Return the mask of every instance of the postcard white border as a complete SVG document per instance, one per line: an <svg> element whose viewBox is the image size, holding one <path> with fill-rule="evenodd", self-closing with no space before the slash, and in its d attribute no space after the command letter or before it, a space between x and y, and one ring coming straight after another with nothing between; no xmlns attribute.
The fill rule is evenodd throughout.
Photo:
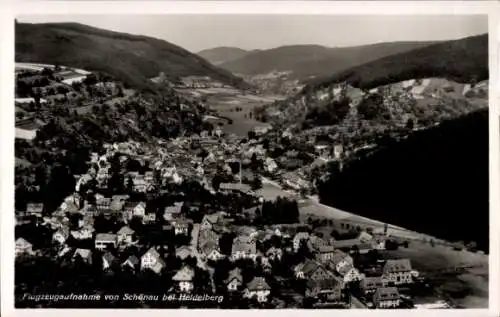
<svg viewBox="0 0 500 317"><path fill-rule="evenodd" d="M285 1L185 1L47 1L15 1L10 4L2 2L1 14L0 97L2 98L0 119L1 157L0 207L1 213L1 284L2 316L30 316L34 315L47 316L80 316L118 314L126 316L137 314L158 315L195 316L199 313L215 316L238 314L247 315L258 313L285 316L298 316L305 313L317 316L327 316L333 313L329 310L274 310L270 312L264 310L257 312L250 310L161 310L89 310L49 309L15 310L13 302L14 206L13 200L14 184L14 156L13 152L14 126L14 109L13 105L14 69L14 18L19 15L68 14L260 14L339 15L396 15L489 14L490 86L490 266L490 296L488 309L450 310L431 310L424 313L442 316L499 316L498 297L500 248L499 237L499 180L500 176L499 135L499 112L498 107L500 84L498 77L500 32L499 15L500 5L494 1L371 1ZM419 316L423 311L413 310L399 310L395 311L381 310L345 310L333 312L345 316Z"/></svg>

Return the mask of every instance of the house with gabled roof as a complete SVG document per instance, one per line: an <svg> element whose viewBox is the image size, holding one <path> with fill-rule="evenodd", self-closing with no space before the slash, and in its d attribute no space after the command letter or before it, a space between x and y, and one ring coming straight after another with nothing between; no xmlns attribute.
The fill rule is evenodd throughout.
<svg viewBox="0 0 500 317"><path fill-rule="evenodd" d="M367 276L361 280L360 287L362 291L366 294L375 292L376 289L384 287L383 286L382 280L381 276Z"/></svg>
<svg viewBox="0 0 500 317"><path fill-rule="evenodd" d="M144 202L138 202L140 203L136 203L135 208L134 206L132 215L138 217L142 218L145 216L146 210L146 203Z"/></svg>
<svg viewBox="0 0 500 317"><path fill-rule="evenodd" d="M224 256L225 255L221 254L218 242L214 241L207 241L200 246L200 253L205 257L213 261L217 261L224 257Z"/></svg>
<svg viewBox="0 0 500 317"><path fill-rule="evenodd" d="M111 198L107 197L104 197L100 199L96 199L96 208L98 213L105 214L109 214L111 211Z"/></svg>
<svg viewBox="0 0 500 317"><path fill-rule="evenodd" d="M66 241L70 235L69 230L67 227L63 227L61 228L55 232L54 233L52 239L58 243L62 245L66 243Z"/></svg>
<svg viewBox="0 0 500 317"><path fill-rule="evenodd" d="M92 204L87 204L82 208L82 212L84 215L91 216L93 217L98 215L99 213L96 206Z"/></svg>
<svg viewBox="0 0 500 317"><path fill-rule="evenodd" d="M165 263L156 249L152 247L141 257L141 270L150 270L158 274L164 269L165 265Z"/></svg>
<svg viewBox="0 0 500 317"><path fill-rule="evenodd" d="M384 287L376 289L376 290L373 296L373 302L377 308L397 308L400 304L400 297L398 289L395 287Z"/></svg>
<svg viewBox="0 0 500 317"><path fill-rule="evenodd" d="M16 257L20 255L29 255L34 254L33 247L33 245L25 239L23 238L18 238L15 242L15 255Z"/></svg>
<svg viewBox="0 0 500 317"><path fill-rule="evenodd" d="M202 229L199 230L198 239L198 243L199 245L208 241L212 241L217 242L219 241L219 235L215 232L213 230L207 229L200 230Z"/></svg>
<svg viewBox="0 0 500 317"><path fill-rule="evenodd" d="M144 174L144 178L147 183L152 183L154 179L154 172L152 171L146 171Z"/></svg>
<svg viewBox="0 0 500 317"><path fill-rule="evenodd" d="M254 277L254 279L248 283L243 293L243 297L248 298L255 298L260 302L266 302L271 291L271 288L267 283L264 277Z"/></svg>
<svg viewBox="0 0 500 317"><path fill-rule="evenodd" d="M328 263L328 266L334 270L338 272L342 267L347 266L353 265L354 260L353 259L350 255L340 250L334 250L333 254Z"/></svg>
<svg viewBox="0 0 500 317"><path fill-rule="evenodd" d="M393 284L394 285L408 284L413 282L413 276L410 259L392 259L386 261L383 268L382 281L385 286Z"/></svg>
<svg viewBox="0 0 500 317"><path fill-rule="evenodd" d="M146 192L148 185L148 184L145 179L144 175L136 175L136 176L132 178L134 189L136 191L142 193Z"/></svg>
<svg viewBox="0 0 500 317"><path fill-rule="evenodd" d="M349 265L342 266L338 271L339 275L342 277L344 284L356 281L361 281L364 277L364 275L360 273L358 269L353 266L352 264L347 264Z"/></svg>
<svg viewBox="0 0 500 317"><path fill-rule="evenodd" d="M73 238L77 240L81 240L92 239L94 234L95 229L94 231L93 225L90 224L86 225L85 225L81 228L80 229L71 231L70 233Z"/></svg>
<svg viewBox="0 0 500 317"><path fill-rule="evenodd" d="M257 255L256 242L252 239L242 236L238 236L240 237L235 238L233 242L232 248L231 257L233 261L240 259L250 259L255 260Z"/></svg>
<svg viewBox="0 0 500 317"><path fill-rule="evenodd" d="M189 231L189 227L190 221L187 219L183 218L179 218L172 222L174 229L175 236L176 235L188 235Z"/></svg>
<svg viewBox="0 0 500 317"><path fill-rule="evenodd" d="M194 271L191 267L187 266L183 266L172 278L172 280L178 283L179 288L181 292L190 292L192 291L194 287L193 282L194 275Z"/></svg>
<svg viewBox="0 0 500 317"><path fill-rule="evenodd" d="M60 206L61 211L65 212L66 213L76 213L80 211L80 209L78 205L74 202L70 200L66 201L64 201Z"/></svg>
<svg viewBox="0 0 500 317"><path fill-rule="evenodd" d="M229 292L233 292L238 290L243 283L243 279L241 273L241 269L239 268L235 268L229 272L228 277L225 281L224 281L226 285Z"/></svg>
<svg viewBox="0 0 500 317"><path fill-rule="evenodd" d="M307 245L310 251L314 253L322 246L325 246L329 244L326 240L320 237L313 234L311 236L310 234L308 241L307 240Z"/></svg>
<svg viewBox="0 0 500 317"><path fill-rule="evenodd" d="M44 204L42 203L28 203L26 206L26 214L29 215L33 215L41 217L43 212Z"/></svg>
<svg viewBox="0 0 500 317"><path fill-rule="evenodd" d="M95 244L95 248L98 249L103 250L109 248L116 248L118 240L116 234L106 233L99 233L96 235Z"/></svg>
<svg viewBox="0 0 500 317"><path fill-rule="evenodd" d="M110 205L110 208L109 208L112 213L117 214L121 212L122 212L126 202L125 200L114 198L116 197L112 197Z"/></svg>
<svg viewBox="0 0 500 317"><path fill-rule="evenodd" d="M319 245L314 254L316 259L317 260L322 263L327 263L333 258L335 253L334 254L335 249L333 245Z"/></svg>
<svg viewBox="0 0 500 317"><path fill-rule="evenodd" d="M140 261L135 255L131 255L122 263L122 267L129 269L130 269L135 272L138 267L140 263Z"/></svg>
<svg viewBox="0 0 500 317"><path fill-rule="evenodd" d="M109 270L113 268L117 263L117 259L114 255L109 252L105 252L103 256L102 257L102 266L103 270Z"/></svg>
<svg viewBox="0 0 500 317"><path fill-rule="evenodd" d="M179 247L175 250L176 257L181 258L179 259L184 260L188 257L191 256L192 252L192 250L187 246L184 245Z"/></svg>
<svg viewBox="0 0 500 317"><path fill-rule="evenodd" d="M329 277L333 274L323 266L319 263L313 260L307 259L306 258L305 262L297 264L294 269L296 279L312 279L314 280L319 279L324 279Z"/></svg>
<svg viewBox="0 0 500 317"><path fill-rule="evenodd" d="M207 215L204 215L200 225L200 230L208 230L213 229L213 226L219 223L220 218L220 214L209 214L211 215L205 214Z"/></svg>
<svg viewBox="0 0 500 317"><path fill-rule="evenodd" d="M61 258L62 257L69 253L72 249L68 246L65 245L62 249L58 252L57 257Z"/></svg>
<svg viewBox="0 0 500 317"><path fill-rule="evenodd" d="M173 206L169 206L165 207L163 216L165 220L170 222L171 221L175 218L180 216L181 214L181 212L184 202L175 202Z"/></svg>
<svg viewBox="0 0 500 317"><path fill-rule="evenodd" d="M77 249L76 249L74 254L73 257L74 261L76 259L82 260L84 263L88 264L92 264L92 251L89 249L83 249L79 248Z"/></svg>
<svg viewBox="0 0 500 317"><path fill-rule="evenodd" d="M326 300L330 302L336 302L341 299L342 291L342 281L335 276L331 276L325 279L314 280L312 279L307 281L306 287L305 297L320 298Z"/></svg>
<svg viewBox="0 0 500 317"><path fill-rule="evenodd" d="M118 244L130 244L133 242L134 238L135 231L133 230L128 226L123 226L117 233L117 238Z"/></svg>

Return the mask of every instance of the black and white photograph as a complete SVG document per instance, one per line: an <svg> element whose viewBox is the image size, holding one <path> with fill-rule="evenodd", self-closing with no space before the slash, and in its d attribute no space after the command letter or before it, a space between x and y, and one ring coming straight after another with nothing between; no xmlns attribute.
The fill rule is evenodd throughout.
<svg viewBox="0 0 500 317"><path fill-rule="evenodd" d="M315 15L299 14L75 14L18 14L14 22L14 97L15 135L14 208L15 220L13 258L14 308L257 309L488 309L490 296L489 91L490 87L488 14Z"/></svg>

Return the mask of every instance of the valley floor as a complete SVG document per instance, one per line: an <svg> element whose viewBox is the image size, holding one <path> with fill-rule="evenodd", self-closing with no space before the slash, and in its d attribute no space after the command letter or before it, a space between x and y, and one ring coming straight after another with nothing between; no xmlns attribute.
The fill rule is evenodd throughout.
<svg viewBox="0 0 500 317"><path fill-rule="evenodd" d="M199 88L197 89L183 89L182 91L197 97L205 96L207 105L221 116L234 120L231 124L224 124L224 131L229 134L233 133L239 136L245 136L256 127L267 125L266 124L256 120L252 116L252 110L256 107L279 100L285 99L285 96L275 95L257 95L248 93L244 94L237 90L229 88Z"/></svg>

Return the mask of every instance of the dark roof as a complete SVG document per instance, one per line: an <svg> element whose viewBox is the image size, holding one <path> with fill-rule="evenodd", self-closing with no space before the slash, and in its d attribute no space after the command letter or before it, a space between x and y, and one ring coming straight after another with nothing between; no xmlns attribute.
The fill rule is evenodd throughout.
<svg viewBox="0 0 500 317"><path fill-rule="evenodd" d="M143 256L149 253L150 254L154 257L158 259L161 259L160 255L157 250L153 247L151 247Z"/></svg>
<svg viewBox="0 0 500 317"><path fill-rule="evenodd" d="M296 266L296 270L298 270L303 271L306 275L313 272L320 267L321 267L321 265L315 261L308 259L306 259L306 261Z"/></svg>
<svg viewBox="0 0 500 317"><path fill-rule="evenodd" d="M332 264L336 266L338 264L346 258L350 256L349 255L345 253L340 250L335 250L333 253L333 255L331 261L330 260L331 264Z"/></svg>
<svg viewBox="0 0 500 317"><path fill-rule="evenodd" d="M177 272L172 278L173 281L190 281L193 279L194 275L194 271L191 267L185 266L178 271Z"/></svg>
<svg viewBox="0 0 500 317"><path fill-rule="evenodd" d="M362 287L367 288L375 287L383 285L382 284L382 280L381 276L365 276L362 283Z"/></svg>
<svg viewBox="0 0 500 317"><path fill-rule="evenodd" d="M116 242L117 238L116 234L102 233L98 233L96 236L96 243L97 241L112 242Z"/></svg>
<svg viewBox="0 0 500 317"><path fill-rule="evenodd" d="M220 215L218 214L212 214L208 215L204 215L204 216L202 221L206 220L210 223L212 224L216 224L218 222L219 218Z"/></svg>
<svg viewBox="0 0 500 317"><path fill-rule="evenodd" d="M404 272L411 271L411 264L409 259L390 259L392 260L387 260L384 266L383 271L385 273L389 273Z"/></svg>
<svg viewBox="0 0 500 317"><path fill-rule="evenodd" d="M240 251L251 254L255 254L256 252L256 245L255 241L243 241L240 239L236 238L234 242L233 241L232 252L233 253Z"/></svg>
<svg viewBox="0 0 500 317"><path fill-rule="evenodd" d="M210 254L213 250L218 250L219 248L219 246L217 242L215 241L206 241L200 245L200 251L204 253L206 255Z"/></svg>
<svg viewBox="0 0 500 317"><path fill-rule="evenodd" d="M340 281L336 278L335 277L331 277L331 278L319 280L308 280L307 284L307 288L311 289L318 288L322 290L333 289L337 287L340 287L341 285Z"/></svg>
<svg viewBox="0 0 500 317"><path fill-rule="evenodd" d="M135 231L131 229L131 228L127 226L123 226L117 233L118 234L133 234L134 232Z"/></svg>
<svg viewBox="0 0 500 317"><path fill-rule="evenodd" d="M376 290L373 298L375 302L383 301L388 300L394 300L399 299L399 293L397 288L395 287L381 287Z"/></svg>
<svg viewBox="0 0 500 317"><path fill-rule="evenodd" d="M44 203L29 203L25 206L27 206L27 211L39 211L43 210L44 205L42 204Z"/></svg>
<svg viewBox="0 0 500 317"><path fill-rule="evenodd" d="M103 255L103 259L107 261L109 263L111 263L115 261L116 259L116 257L112 254L109 252L107 252Z"/></svg>
<svg viewBox="0 0 500 317"><path fill-rule="evenodd" d="M134 255L130 255L132 256L129 256L125 262L130 262L133 266L134 264L134 266L139 264L139 259Z"/></svg>
<svg viewBox="0 0 500 317"><path fill-rule="evenodd" d="M247 284L247 289L251 291L265 290L269 290L271 289L263 277L255 277L252 281Z"/></svg>
<svg viewBox="0 0 500 317"><path fill-rule="evenodd" d="M210 241L213 241L218 243L219 239L219 237L217 233L211 230L200 230L199 232L198 239L198 243L202 243Z"/></svg>
<svg viewBox="0 0 500 317"><path fill-rule="evenodd" d="M241 269L239 268L234 268L234 269L230 271L228 277L225 281L225 283L229 283L230 282L234 279L236 278L237 279L241 282L243 281L241 273Z"/></svg>
<svg viewBox="0 0 500 317"><path fill-rule="evenodd" d="M351 264L347 264L349 265L345 265L339 268L338 272L341 276L345 276L350 270L354 268L355 269L353 265Z"/></svg>

